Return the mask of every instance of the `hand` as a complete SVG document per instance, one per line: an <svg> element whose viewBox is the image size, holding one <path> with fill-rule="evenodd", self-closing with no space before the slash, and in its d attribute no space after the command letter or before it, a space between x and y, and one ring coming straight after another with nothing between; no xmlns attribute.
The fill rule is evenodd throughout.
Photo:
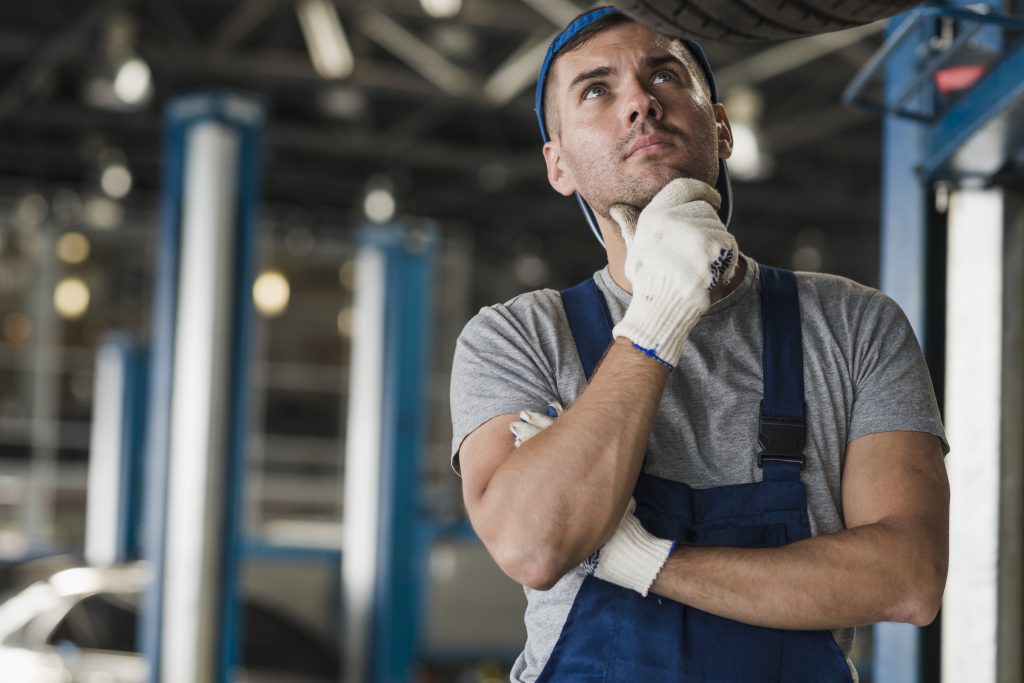
<svg viewBox="0 0 1024 683"><path fill-rule="evenodd" d="M726 229L716 212L721 200L719 194L710 185L694 179L682 178L669 182L642 212L630 205L614 204L609 212L619 226L627 249L625 274L632 284L633 298L621 322L613 329L613 335L626 337L640 350L672 368L678 363L684 342L693 326L710 306L710 291L720 282L729 282L735 272L738 248L735 239Z"/></svg>
<svg viewBox="0 0 1024 683"><path fill-rule="evenodd" d="M626 511L615 532L606 544L585 561L584 566L595 577L635 591L646 597L651 586L675 546L673 541L658 538L648 532L635 515L636 501L631 497Z"/></svg>
<svg viewBox="0 0 1024 683"><path fill-rule="evenodd" d="M565 412L558 400L552 399L548 403L544 413L526 410L521 411L519 421L510 423L510 429L515 436L515 448L519 447L526 441L550 426L559 417Z"/></svg>
<svg viewBox="0 0 1024 683"><path fill-rule="evenodd" d="M634 513L636 506L634 498L630 498L629 504L615 532L605 545L593 553L584 563L584 568L595 577L638 592L644 597L675 546L674 542L658 538L648 533ZM510 423L510 429L516 438L515 443L516 448L554 423L564 412L560 403L553 399L548 402L544 413L526 410L522 411L518 421Z"/></svg>

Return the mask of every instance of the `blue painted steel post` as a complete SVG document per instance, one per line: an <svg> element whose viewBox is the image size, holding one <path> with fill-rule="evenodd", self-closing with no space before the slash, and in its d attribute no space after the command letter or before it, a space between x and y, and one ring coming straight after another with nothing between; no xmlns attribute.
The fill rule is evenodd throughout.
<svg viewBox="0 0 1024 683"><path fill-rule="evenodd" d="M411 681L419 643L421 612L420 586L425 582L426 549L420 521L419 488L421 454L425 445L432 278L436 238L433 230L390 226L367 227L360 234L357 262L355 332L350 380L345 483L345 543L342 569L346 608L347 683L406 683Z"/></svg>
<svg viewBox="0 0 1024 683"><path fill-rule="evenodd" d="M418 647L421 617L419 591L425 576L426 549L419 546L423 536L418 531L420 511L419 490L422 455L426 442L432 281L435 237L426 231L411 230L382 238L388 255L386 339L380 499L379 582L373 645L374 651L372 680L384 683L407 683L411 681ZM374 239L372 229L367 239Z"/></svg>
<svg viewBox="0 0 1024 683"><path fill-rule="evenodd" d="M928 189L916 171L924 153L922 128L918 122L887 115L883 123L882 207L880 284L882 289L902 307L920 341L924 344L926 292ZM881 623L874 627L873 683L920 683L920 630L911 624ZM931 38L928 30L919 29L918 34L905 42L886 64L884 89L887 102L899 95L908 81L917 77L920 57L917 50ZM890 21L887 33L891 35L907 17L901 14ZM910 102L911 106L927 107L931 102L917 95L917 101Z"/></svg>
<svg viewBox="0 0 1024 683"><path fill-rule="evenodd" d="M249 97L228 93L202 93L175 98L168 106L161 238L153 328L147 471L146 537L143 556L153 565L154 582L146 596L140 627L142 648L150 664L150 681L201 683L234 681L239 645L238 572L243 547L241 507L247 417L249 345L263 115L263 106ZM181 650L167 656L168 646Z"/></svg>
<svg viewBox="0 0 1024 683"><path fill-rule="evenodd" d="M138 559L139 520L142 495L142 451L146 398L146 350L122 334L113 334L104 342L97 354L89 464L85 551L85 559L89 564L99 566L123 563Z"/></svg>

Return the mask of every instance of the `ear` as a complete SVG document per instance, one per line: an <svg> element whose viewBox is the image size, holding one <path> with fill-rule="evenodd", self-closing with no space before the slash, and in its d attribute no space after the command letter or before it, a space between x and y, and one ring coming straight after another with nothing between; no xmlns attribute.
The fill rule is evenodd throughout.
<svg viewBox="0 0 1024 683"><path fill-rule="evenodd" d="M543 149L549 183L556 191L565 196L569 196L576 191L575 179L571 171L567 167L560 153L560 142L554 139L544 144Z"/></svg>
<svg viewBox="0 0 1024 683"><path fill-rule="evenodd" d="M718 135L718 156L722 159L727 159L731 157L733 149L733 135L727 112L723 104L719 103L714 103L714 109L716 124L716 128Z"/></svg>

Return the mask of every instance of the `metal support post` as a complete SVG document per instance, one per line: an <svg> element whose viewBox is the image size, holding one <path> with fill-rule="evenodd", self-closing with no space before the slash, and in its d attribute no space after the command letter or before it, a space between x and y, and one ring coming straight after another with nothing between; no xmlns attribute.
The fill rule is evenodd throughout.
<svg viewBox="0 0 1024 683"><path fill-rule="evenodd" d="M138 527L141 501L142 447L146 392L146 351L122 335L111 335L98 350L94 375L93 410L89 454L85 545L84 556L89 565L108 566L138 559Z"/></svg>
<svg viewBox="0 0 1024 683"><path fill-rule="evenodd" d="M387 226L364 229L356 257L355 330L352 347L345 477L343 584L346 608L347 682L399 683L411 681L419 642L421 596L419 591L425 575L425 554L419 529L418 487L421 457L425 442L431 286L436 239L432 231Z"/></svg>
<svg viewBox="0 0 1024 683"><path fill-rule="evenodd" d="M168 107L163 227L154 320L150 430L148 457L147 558L153 563L156 579L147 599L141 626L144 651L151 664L151 680L166 683L227 683L234 680L240 640L238 572L243 545L241 506L247 429L249 348L263 109L255 100L234 94L204 93L175 98Z"/></svg>

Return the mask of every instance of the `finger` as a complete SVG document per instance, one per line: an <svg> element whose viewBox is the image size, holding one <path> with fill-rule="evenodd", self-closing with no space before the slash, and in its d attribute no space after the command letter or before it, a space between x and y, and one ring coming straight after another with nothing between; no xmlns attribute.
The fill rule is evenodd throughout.
<svg viewBox="0 0 1024 683"><path fill-rule="evenodd" d="M631 246L633 237L636 230L636 224L640 212L636 207L626 204L615 204L610 207L609 212L612 218L618 225L628 250Z"/></svg>
<svg viewBox="0 0 1024 683"><path fill-rule="evenodd" d="M564 412L564 408L558 400L553 399L548 402L546 413L549 417L556 418L560 417Z"/></svg>
<svg viewBox="0 0 1024 683"><path fill-rule="evenodd" d="M691 202L704 201L708 203L717 211L721 204L721 196L714 188L702 181L692 178L678 178L669 182L655 195L649 206L657 210L670 208Z"/></svg>

